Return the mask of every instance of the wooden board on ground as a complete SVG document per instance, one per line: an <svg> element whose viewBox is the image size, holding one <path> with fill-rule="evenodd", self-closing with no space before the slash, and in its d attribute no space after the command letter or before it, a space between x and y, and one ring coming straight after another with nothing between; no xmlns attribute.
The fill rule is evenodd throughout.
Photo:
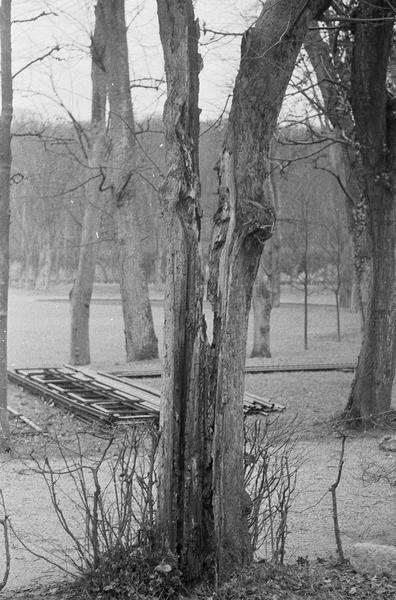
<svg viewBox="0 0 396 600"><path fill-rule="evenodd" d="M345 372L354 371L356 367L356 363L317 363L315 364L299 364L255 365L249 364L245 366L245 372L250 374L259 373L296 372L313 371L311 372L322 371L340 371ZM156 366L152 368L120 371L113 371L109 374L119 378L131 379L154 378L161 377L162 373L161 368Z"/></svg>

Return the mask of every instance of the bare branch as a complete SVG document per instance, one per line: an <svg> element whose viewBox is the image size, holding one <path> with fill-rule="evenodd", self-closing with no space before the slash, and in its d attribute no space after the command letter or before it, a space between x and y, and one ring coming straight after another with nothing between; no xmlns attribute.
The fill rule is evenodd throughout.
<svg viewBox="0 0 396 600"><path fill-rule="evenodd" d="M337 502L336 491L341 479L342 472L344 461L344 457L346 436L342 434L341 450L337 477L335 482L330 486L329 490L331 493L332 498L333 514L334 530L336 542L337 552L339 556L341 562L345 562L345 557L343 552L340 529L339 527L338 516Z"/></svg>
<svg viewBox="0 0 396 600"><path fill-rule="evenodd" d="M0 504L2 508L3 513L3 517L0 521L0 525L3 529L4 540L5 556L5 570L3 578L0 582L0 591L6 586L8 579L10 571L11 558L10 554L9 533L9 518L7 512L3 493L0 488Z"/></svg>
<svg viewBox="0 0 396 600"><path fill-rule="evenodd" d="M40 18L48 16L58 16L58 14L52 11L42 11L41 13L33 17L25 19L16 19L12 21L12 24L20 24L27 23L39 20Z"/></svg>
<svg viewBox="0 0 396 600"><path fill-rule="evenodd" d="M35 63L43 61L46 58L50 56L55 52L61 51L60 50L60 46L56 45L47 52L44 54L31 60L15 73L13 74L12 79L14 79L20 74ZM60 58L56 58L56 60L61 60Z"/></svg>

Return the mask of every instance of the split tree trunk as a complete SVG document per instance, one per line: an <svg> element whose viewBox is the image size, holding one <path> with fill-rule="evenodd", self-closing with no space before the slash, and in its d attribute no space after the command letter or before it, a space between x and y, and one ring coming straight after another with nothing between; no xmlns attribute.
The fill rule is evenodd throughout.
<svg viewBox="0 0 396 600"><path fill-rule="evenodd" d="M159 502L159 522L165 547L175 553L187 578L200 579L213 567L220 581L252 557L248 526L249 500L244 489L243 440L243 401L247 327L253 285L264 242L271 235L274 224L274 212L263 192L266 174L263 168L285 91L310 20L329 2L297 0L291 7L289 0L269 0L253 27L244 35L240 68L236 81L227 132L219 169L219 207L216 213L212 241L208 294L213 307L214 331L211 347L206 340L206 326L202 311L203 271L200 250L200 218L198 172L198 114L197 103L199 60L197 52L198 35L191 0L157 0L161 38L164 51L168 89L165 113L167 177L162 193L163 210L166 224L167 274L165 297L165 350L161 418L161 446Z"/></svg>
<svg viewBox="0 0 396 600"><path fill-rule="evenodd" d="M158 345L154 327L146 277L144 270L140 228L137 220L136 197L136 185L137 151L135 135L135 126L130 89L128 50L126 32L124 0L99 0L98 5L103 12L106 28L106 68L110 114L111 168L109 176L113 197L113 212L119 263L120 285L124 322L127 361L151 359L158 357Z"/></svg>
<svg viewBox="0 0 396 600"><path fill-rule="evenodd" d="M164 366L161 407L160 468L159 497L159 523L163 545L178 556L180 567L188 580L199 580L205 572L211 577L215 566L213 559L214 548L211 467L211 416L208 378L206 374L206 355L210 354L206 336L206 326L203 314L203 297L204 275L200 243L201 219L199 173L199 120L198 97L201 60L198 51L199 26L195 19L191 0L181 3L177 0L157 1L161 40L164 54L168 93L164 111L165 140L167 177L161 191L161 197L165 226L166 266L164 344Z"/></svg>
<svg viewBox="0 0 396 600"><path fill-rule="evenodd" d="M74 365L82 365L89 364L91 360L90 355L89 324L90 305L94 282L99 235L100 223L105 201L105 195L99 188L97 180L89 181L86 193L86 205L83 219L77 272L71 294L71 327L70 362ZM91 64L92 97L90 143L88 161L89 169L93 172L103 166L105 161L106 141L106 77L104 67L104 57L106 44L102 12L96 6L95 11L95 29L91 44Z"/></svg>
<svg viewBox="0 0 396 600"><path fill-rule="evenodd" d="M11 141L11 125L13 110L12 74L11 55L11 0L2 0L0 8L1 68L1 96L2 102L0 120L0 423L2 438L2 445L8 448L10 435L7 407L7 327L9 272L9 221L10 199Z"/></svg>
<svg viewBox="0 0 396 600"><path fill-rule="evenodd" d="M357 15L361 20L356 22L355 41L352 64L351 99L356 125L356 135L360 146L363 168L364 195L368 206L369 232L372 244L372 292L370 297L362 346L355 376L345 413L354 422L372 425L381 414L389 410L395 367L394 343L396 311L395 277L395 192L396 128L396 101L386 89L386 75L392 43L394 12L387 3L373 0L370 4L361 3ZM384 16L386 21L380 21Z"/></svg>

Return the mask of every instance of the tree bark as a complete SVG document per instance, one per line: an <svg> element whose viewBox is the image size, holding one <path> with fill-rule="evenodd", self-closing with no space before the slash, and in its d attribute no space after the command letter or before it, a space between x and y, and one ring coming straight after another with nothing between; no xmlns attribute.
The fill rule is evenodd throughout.
<svg viewBox="0 0 396 600"><path fill-rule="evenodd" d="M243 37L240 67L236 82L227 132L219 167L219 207L216 213L212 238L208 295L213 307L214 334L211 346L206 341L206 326L202 311L203 272L200 247L200 219L198 169L198 73L197 32L191 0L157 0L161 38L164 51L168 90L164 119L166 134L167 177L162 193L163 210L166 224L167 274L165 297L165 350L161 418L161 443L159 509L159 522L165 546L176 554L187 578L198 579L214 568L218 579L225 579L237 566L251 561L252 553L248 528L249 499L244 489L243 438L243 400L247 326L253 285L264 242L271 235L274 225L274 211L264 194L265 168L269 146L286 88L310 20L329 2L299 1L269 0L254 26Z"/></svg>
<svg viewBox="0 0 396 600"><path fill-rule="evenodd" d="M89 181L86 193L86 204L81 233L78 267L71 294L71 323L70 362L74 365L84 365L90 363L89 320L90 304L93 290L101 216L104 208L105 194L99 190L97 180ZM90 141L88 164L91 173L105 165L106 137L106 77L104 63L104 59L106 43L102 11L96 6L95 11L95 27L91 45L91 60L92 101L91 116Z"/></svg>
<svg viewBox="0 0 396 600"><path fill-rule="evenodd" d="M254 339L251 357L271 357L270 342L270 323L272 307L280 305L280 239L279 230L275 225L272 237L269 239L267 247L261 257L253 290L252 303L254 323L253 328ZM268 201L274 208L278 216L278 200L274 186L272 170L265 182L265 190L268 195Z"/></svg>
<svg viewBox="0 0 396 600"><path fill-rule="evenodd" d="M386 88L386 77L392 42L394 12L386 2L378 0L369 4L361 3L357 16L369 22L360 21L356 23L355 40L352 64L351 99L356 125L356 135L359 143L363 167L364 198L368 206L369 232L372 244L372 288L361 350L354 380L346 409L346 415L355 423L363 423L367 426L372 425L381 414L389 410L395 367L394 341L396 312L395 279L395 172L396 146L396 100ZM379 19L386 16L386 21L370 22L370 19Z"/></svg>
<svg viewBox="0 0 396 600"><path fill-rule="evenodd" d="M219 171L219 204L214 223L208 292L214 310L214 330L213 343L217 353L213 378L214 385L215 413L213 456L214 515L219 576L223 577L232 570L235 564L242 564L251 559L250 541L247 524L249 508L243 482L243 400L247 329L253 284L265 240L272 234L274 223L274 211L264 192L264 183L269 174L266 168L269 147L285 92L310 21L317 11L328 6L326 2L294 2L272 0L266 3L254 26L247 31L242 40L240 66L235 85L232 103Z"/></svg>
<svg viewBox="0 0 396 600"><path fill-rule="evenodd" d="M148 291L148 286L143 266L143 258L141 244L141 236L137 220L135 179L137 164L137 155L134 118L130 90L129 65L125 18L124 0L100 0L98 4L103 12L106 28L106 68L110 114L111 168L109 176L113 197L113 207L116 241L118 252L121 296L124 320L127 361L151 359L158 357L158 344L154 330L152 314Z"/></svg>
<svg viewBox="0 0 396 600"><path fill-rule="evenodd" d="M191 0L181 3L177 0L157 1L161 40L164 54L168 93L164 114L167 177L160 193L165 223L166 253L165 313L164 336L164 366L161 414L159 521L163 544L179 558L179 563L186 577L192 580L201 578L206 569L209 574L213 569L213 521L211 499L211 453L209 396L205 360L208 349L206 338L206 326L202 308L204 275L200 244L201 217L198 152L199 142L199 121L198 96L201 61L198 51L199 26L195 21Z"/></svg>
<svg viewBox="0 0 396 600"><path fill-rule="evenodd" d="M256 278L253 289L252 304L254 319L254 337L251 357L264 357L271 358L270 341L270 319L272 307L272 292L268 274L265 267L265 258L263 252L260 262ZM272 239L268 242L271 243Z"/></svg>
<svg viewBox="0 0 396 600"><path fill-rule="evenodd" d="M272 299L272 307L276 308L280 307L281 293L280 267L281 235L279 226L275 225L274 231L269 243L269 257L270 271L269 276ZM281 210L279 199L278 183L275 177L273 167L269 176L269 177L275 211L278 219L280 218Z"/></svg>
<svg viewBox="0 0 396 600"><path fill-rule="evenodd" d="M0 120L0 422L3 446L8 448L10 436L7 407L7 327L9 272L9 231L10 189L11 149L11 125L13 110L13 99L11 53L11 0L1 0L0 12L1 94L2 102Z"/></svg>

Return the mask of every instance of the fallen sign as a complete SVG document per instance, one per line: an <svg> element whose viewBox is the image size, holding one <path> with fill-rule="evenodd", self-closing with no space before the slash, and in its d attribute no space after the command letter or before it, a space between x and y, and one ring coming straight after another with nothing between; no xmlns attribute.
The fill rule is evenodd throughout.
<svg viewBox="0 0 396 600"><path fill-rule="evenodd" d="M85 420L101 422L110 425L122 423L151 420L158 420L160 409L160 391L139 383L133 382L102 372L84 368L67 365L61 368L22 368L7 372L10 381L25 388L31 392L51 401ZM285 407L250 393L244 393L244 415L261 414L265 415L270 413L283 411Z"/></svg>

